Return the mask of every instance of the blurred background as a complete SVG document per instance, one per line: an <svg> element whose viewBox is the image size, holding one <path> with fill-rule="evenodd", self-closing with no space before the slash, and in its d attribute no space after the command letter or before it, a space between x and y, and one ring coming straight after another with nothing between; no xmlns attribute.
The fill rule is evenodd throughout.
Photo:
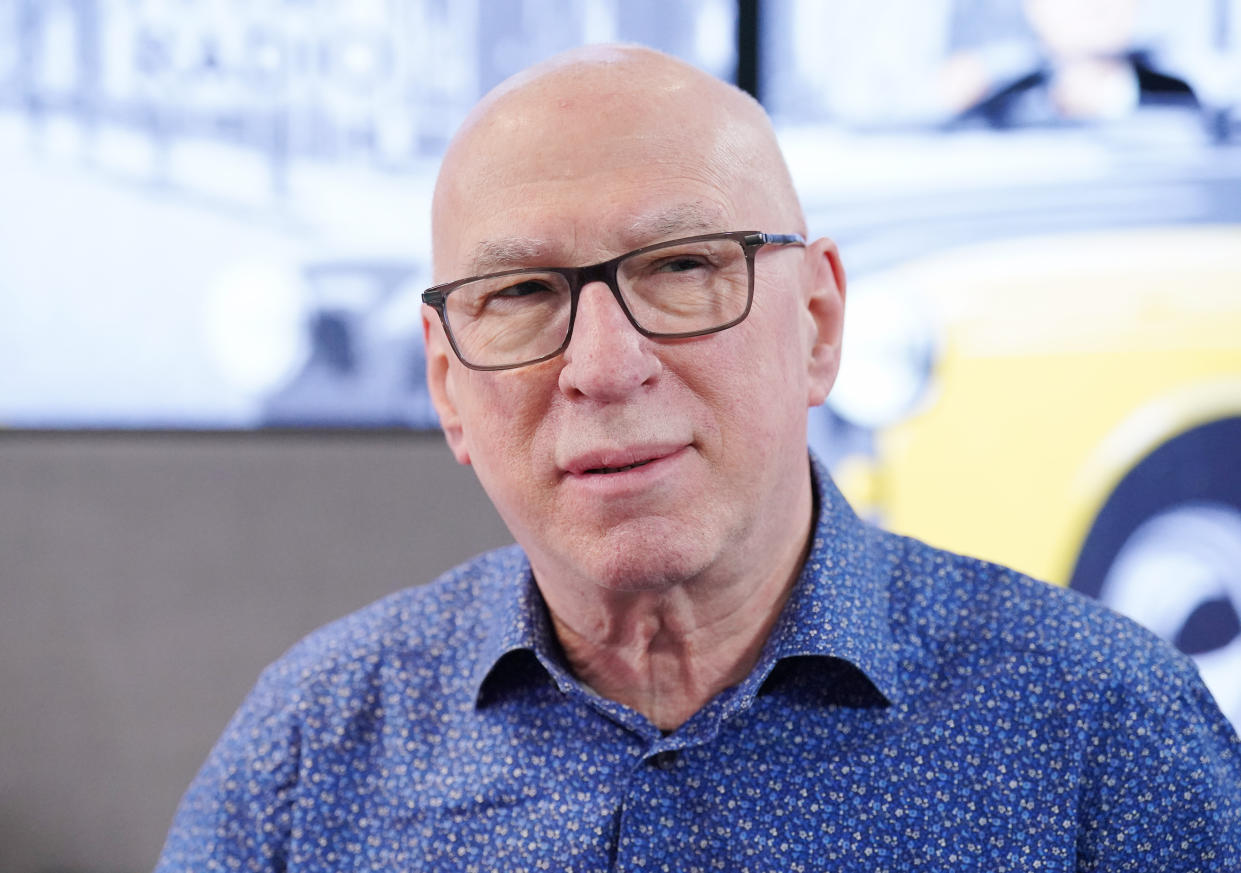
<svg viewBox="0 0 1241 873"><path fill-rule="evenodd" d="M472 478L443 447L425 391L418 295L429 283L429 197L441 150L472 103L506 75L571 45L623 39L664 49L755 93L772 113L815 235L837 240L850 278L844 370L828 405L813 413L809 437L859 510L884 525L1081 590L1134 617L1193 656L1228 717L1241 724L1241 81L1241 0L221 0L0 0L0 695L0 869L21 873L141 871L152 866L177 799L260 668L307 631L394 589L426 581L465 557L509 538Z"/></svg>

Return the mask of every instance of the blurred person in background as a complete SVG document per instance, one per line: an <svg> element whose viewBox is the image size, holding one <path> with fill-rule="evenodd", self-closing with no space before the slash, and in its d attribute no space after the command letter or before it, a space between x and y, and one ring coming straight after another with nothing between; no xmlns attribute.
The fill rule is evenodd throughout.
<svg viewBox="0 0 1241 873"><path fill-rule="evenodd" d="M993 55L987 49L964 51L947 60L941 79L943 100L959 121L980 120L995 128L1062 121L1102 121L1122 118L1143 106L1167 106L1198 109L1198 100L1188 82L1160 68L1152 54L1138 43L1140 0L1022 0L1022 11L1039 44L1033 68L1015 72L993 61L1005 52Z"/></svg>

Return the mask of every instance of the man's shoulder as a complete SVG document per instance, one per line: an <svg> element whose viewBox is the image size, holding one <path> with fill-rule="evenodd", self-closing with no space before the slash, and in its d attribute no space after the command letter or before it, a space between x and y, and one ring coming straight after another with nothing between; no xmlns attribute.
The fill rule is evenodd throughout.
<svg viewBox="0 0 1241 873"><path fill-rule="evenodd" d="M1149 630L1074 591L1040 581L1012 569L972 557L941 550L909 538L882 535L898 558L893 563L890 592L893 621L905 643L918 651L937 672L966 670L970 663L1019 663L1032 679L1037 673L1089 695L1119 693L1159 710L1176 704L1177 698L1198 693L1201 684L1191 661Z"/></svg>
<svg viewBox="0 0 1241 873"><path fill-rule="evenodd" d="M265 670L255 692L267 689L287 705L295 700L321 695L330 688L340 689L371 684L384 670L433 667L459 676L489 632L493 618L502 605L518 596L517 588L529 573L525 555L517 546L508 546L477 556L424 585L402 589L311 632Z"/></svg>

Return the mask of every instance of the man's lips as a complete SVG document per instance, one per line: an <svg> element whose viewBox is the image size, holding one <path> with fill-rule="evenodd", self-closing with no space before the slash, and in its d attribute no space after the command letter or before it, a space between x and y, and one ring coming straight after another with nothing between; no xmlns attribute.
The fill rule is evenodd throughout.
<svg viewBox="0 0 1241 873"><path fill-rule="evenodd" d="M575 476L591 476L621 473L636 469L667 458L680 452L685 447L685 443L674 443L587 451L576 455L560 466L565 473Z"/></svg>
<svg viewBox="0 0 1241 873"><path fill-rule="evenodd" d="M650 459L618 467L604 467L592 468L585 471L588 474L605 474L623 472L650 463Z"/></svg>

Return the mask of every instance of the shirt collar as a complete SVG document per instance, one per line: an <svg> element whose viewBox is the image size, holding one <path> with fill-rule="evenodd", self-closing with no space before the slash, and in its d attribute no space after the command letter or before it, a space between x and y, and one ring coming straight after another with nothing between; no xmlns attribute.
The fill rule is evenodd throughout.
<svg viewBox="0 0 1241 873"><path fill-rule="evenodd" d="M752 679L761 683L777 662L787 658L818 656L844 661L856 668L889 703L899 702L899 651L890 628L889 584L895 556L881 545L877 530L860 521L834 484L822 462L811 453L811 469L817 504L817 516L807 557L795 587L767 643Z"/></svg>
<svg viewBox="0 0 1241 873"><path fill-rule="evenodd" d="M511 559L502 564L497 573L499 583L494 589L496 600L488 611L486 634L476 659L472 682L476 702L481 701L488 679L497 673L500 662L513 652L526 652L534 655L563 691L571 681L568 672L560 665L559 652L545 604L535 582L528 559L521 549L514 546L506 550Z"/></svg>
<svg viewBox="0 0 1241 873"><path fill-rule="evenodd" d="M890 704L898 701L898 653L889 625L888 581L892 570L890 554L879 547L874 530L858 519L832 481L823 463L811 452L810 462L818 512L807 557L794 589L749 679L738 689L743 697L752 697L780 660L816 655L846 662L858 670ZM494 570L501 579L495 589L497 600L491 607L486 635L475 665L473 681L476 702L499 664L508 654L521 651L532 653L562 691L574 682L562 663L547 611L524 553L513 546Z"/></svg>

